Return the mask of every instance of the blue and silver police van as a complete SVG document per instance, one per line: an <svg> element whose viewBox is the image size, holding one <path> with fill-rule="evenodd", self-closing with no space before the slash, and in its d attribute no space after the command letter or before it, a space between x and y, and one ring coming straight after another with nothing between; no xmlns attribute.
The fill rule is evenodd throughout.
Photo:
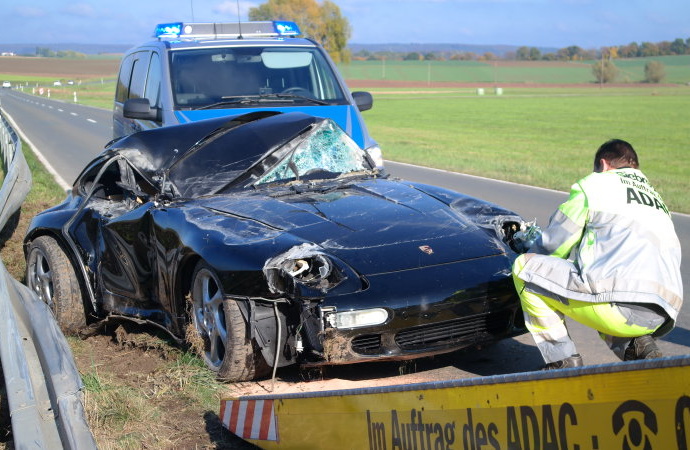
<svg viewBox="0 0 690 450"><path fill-rule="evenodd" d="M373 100L369 92L350 92L335 65L321 45L311 39L300 37L301 33L295 22L279 21L234 23L171 23L157 25L155 32L155 40L129 50L122 59L116 90L113 119L114 139L141 130L190 122L222 116L231 117L255 111L303 112L311 115L333 119L382 167L381 150L368 133L360 112L372 108Z"/></svg>

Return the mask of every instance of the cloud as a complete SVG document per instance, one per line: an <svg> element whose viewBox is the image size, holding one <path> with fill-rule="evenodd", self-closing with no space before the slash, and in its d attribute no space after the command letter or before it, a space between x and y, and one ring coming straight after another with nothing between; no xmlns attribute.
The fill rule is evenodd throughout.
<svg viewBox="0 0 690 450"><path fill-rule="evenodd" d="M238 19L238 8L240 13L240 19L247 19L249 9L257 6L257 2L243 1L235 1L229 0L216 5L212 9L213 13L225 16L229 19Z"/></svg>
<svg viewBox="0 0 690 450"><path fill-rule="evenodd" d="M14 9L14 13L19 17L32 18L45 17L50 13L44 9L35 7L27 6L19 6Z"/></svg>
<svg viewBox="0 0 690 450"><path fill-rule="evenodd" d="M91 4L81 3L77 3L68 5L61 10L69 15L78 17L87 18L92 18L96 17L96 12Z"/></svg>

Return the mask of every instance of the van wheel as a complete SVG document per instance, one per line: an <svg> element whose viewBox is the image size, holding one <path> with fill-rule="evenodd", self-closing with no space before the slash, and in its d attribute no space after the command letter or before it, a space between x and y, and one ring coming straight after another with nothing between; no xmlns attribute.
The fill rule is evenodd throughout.
<svg viewBox="0 0 690 450"><path fill-rule="evenodd" d="M79 282L72 264L66 254L56 240L48 236L41 236L32 241L29 246L27 261L26 278L27 285L41 300L47 304L53 313L60 328L67 335L76 335L80 329L86 326L86 319Z"/></svg>

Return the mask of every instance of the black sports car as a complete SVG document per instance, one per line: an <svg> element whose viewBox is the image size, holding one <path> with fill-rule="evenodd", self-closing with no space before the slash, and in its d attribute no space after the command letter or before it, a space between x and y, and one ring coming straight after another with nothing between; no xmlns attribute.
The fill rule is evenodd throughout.
<svg viewBox="0 0 690 450"><path fill-rule="evenodd" d="M511 247L513 233L524 224L520 217L493 204L433 186L394 180L376 170L366 154L333 121L303 114L262 112L141 132L112 142L81 174L64 202L35 216L25 239L28 285L51 306L63 331L74 334L89 323L112 318L128 318L160 325L179 340L188 339L190 329L198 334L206 363L223 379L246 380L267 374L270 368L295 364L342 364L386 358L406 359L450 351L524 333L522 315L510 275L514 253Z"/></svg>

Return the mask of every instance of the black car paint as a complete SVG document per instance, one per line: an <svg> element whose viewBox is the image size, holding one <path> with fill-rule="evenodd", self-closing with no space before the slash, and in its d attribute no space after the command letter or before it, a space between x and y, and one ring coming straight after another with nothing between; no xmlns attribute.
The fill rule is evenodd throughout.
<svg viewBox="0 0 690 450"><path fill-rule="evenodd" d="M81 174L65 202L34 217L26 238L27 244L41 234L50 234L75 252L70 256L92 289L93 314L100 318L115 315L142 319L160 325L179 338L183 338L188 319L184 295L195 263L202 259L217 271L227 297L239 302L253 338L258 342L266 361L273 361L277 331L274 302L280 312L282 334L279 366L294 363L299 357L308 363L348 363L384 357L405 358L448 351L523 333L521 314L509 274L514 254L501 235L502 220L520 222L515 214L479 200L439 188L369 175L357 175L338 180L250 187L232 182L218 195L183 197L178 193L204 191L203 176L210 168L209 156L242 141L257 146L262 156L269 155L317 119L295 113L277 117L267 114L232 121L214 120L135 134L114 143ZM275 293L262 271L267 261L301 244L315 245L338 262L341 277L329 292L291 284L289 291ZM84 198L92 193L86 182L94 171L132 149L144 155L149 164L128 166L141 181L130 199ZM390 312L388 323L359 329L325 329L323 312L332 306L340 310L382 307ZM304 356L296 355L296 334L301 327L306 349ZM398 334L414 335L407 342L395 342ZM257 167L246 163L241 169L251 172Z"/></svg>

